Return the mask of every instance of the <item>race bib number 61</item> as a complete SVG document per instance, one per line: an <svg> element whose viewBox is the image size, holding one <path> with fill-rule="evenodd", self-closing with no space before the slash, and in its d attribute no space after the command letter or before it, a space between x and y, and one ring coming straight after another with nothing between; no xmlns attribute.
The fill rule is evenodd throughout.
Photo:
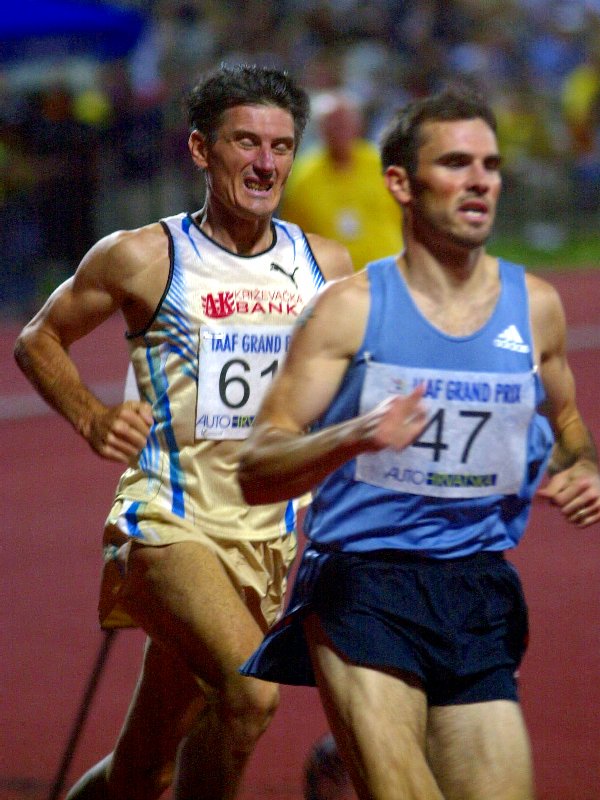
<svg viewBox="0 0 600 800"><path fill-rule="evenodd" d="M198 389L195 430L197 439L243 439L247 437L264 394L288 350L293 326L214 325L202 327L200 332Z"/></svg>

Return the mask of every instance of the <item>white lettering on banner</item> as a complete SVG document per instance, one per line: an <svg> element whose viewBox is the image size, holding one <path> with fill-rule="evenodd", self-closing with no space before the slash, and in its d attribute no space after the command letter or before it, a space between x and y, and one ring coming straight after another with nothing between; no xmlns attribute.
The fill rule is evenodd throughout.
<svg viewBox="0 0 600 800"><path fill-rule="evenodd" d="M247 437L265 392L288 351L292 333L292 325L279 325L211 323L202 327L200 332L199 353L198 395L196 411L196 439L242 439Z"/></svg>

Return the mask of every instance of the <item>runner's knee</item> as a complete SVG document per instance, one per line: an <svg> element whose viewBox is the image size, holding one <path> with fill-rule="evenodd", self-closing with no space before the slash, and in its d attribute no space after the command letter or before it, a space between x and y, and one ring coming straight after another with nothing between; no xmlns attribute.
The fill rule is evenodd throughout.
<svg viewBox="0 0 600 800"><path fill-rule="evenodd" d="M258 739L267 728L278 706L279 700L279 690L276 684L245 678L241 678L235 687L230 687L228 691L224 692L219 701L219 713L242 747L247 743L248 747L252 748Z"/></svg>

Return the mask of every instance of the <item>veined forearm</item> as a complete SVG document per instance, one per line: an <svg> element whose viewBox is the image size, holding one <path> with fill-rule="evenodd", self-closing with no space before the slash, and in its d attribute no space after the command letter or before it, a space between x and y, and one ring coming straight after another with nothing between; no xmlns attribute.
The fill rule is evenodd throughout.
<svg viewBox="0 0 600 800"><path fill-rule="evenodd" d="M293 433L277 428L270 428L257 432L242 451L238 476L245 499L251 505L275 502L299 496L309 491L329 474L362 451L367 449L362 420L357 418L332 426L320 432L306 435Z"/></svg>
<svg viewBox="0 0 600 800"><path fill-rule="evenodd" d="M77 369L69 355L55 338L44 331L33 331L26 328L15 343L14 355L19 367L46 402L72 424L77 431L87 439L89 435L92 416L104 407L82 382Z"/></svg>
<svg viewBox="0 0 600 800"><path fill-rule="evenodd" d="M593 465L598 465L598 459L597 450L591 434L580 418L568 424L557 438L554 447L548 468L548 472L552 475L570 467L577 462L588 462Z"/></svg>
<svg viewBox="0 0 600 800"><path fill-rule="evenodd" d="M333 471L360 453L379 450L389 447L400 452L422 432L426 422L426 412L421 402L424 386L418 386L407 396L390 396L366 413L308 435L259 422L241 452L239 479L245 498L250 505L274 502L298 496L310 490Z"/></svg>

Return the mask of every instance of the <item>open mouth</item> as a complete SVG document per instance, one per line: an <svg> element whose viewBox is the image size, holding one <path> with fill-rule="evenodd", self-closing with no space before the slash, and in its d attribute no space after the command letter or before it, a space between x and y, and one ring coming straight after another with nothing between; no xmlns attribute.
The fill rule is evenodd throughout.
<svg viewBox="0 0 600 800"><path fill-rule="evenodd" d="M472 200L462 203L459 207L459 211L465 216L474 221L482 221L488 218L489 214L489 208L485 202Z"/></svg>
<svg viewBox="0 0 600 800"><path fill-rule="evenodd" d="M261 181L255 178L245 178L244 183L245 187L251 191L254 192L266 193L270 191L273 185L273 181L269 180Z"/></svg>

